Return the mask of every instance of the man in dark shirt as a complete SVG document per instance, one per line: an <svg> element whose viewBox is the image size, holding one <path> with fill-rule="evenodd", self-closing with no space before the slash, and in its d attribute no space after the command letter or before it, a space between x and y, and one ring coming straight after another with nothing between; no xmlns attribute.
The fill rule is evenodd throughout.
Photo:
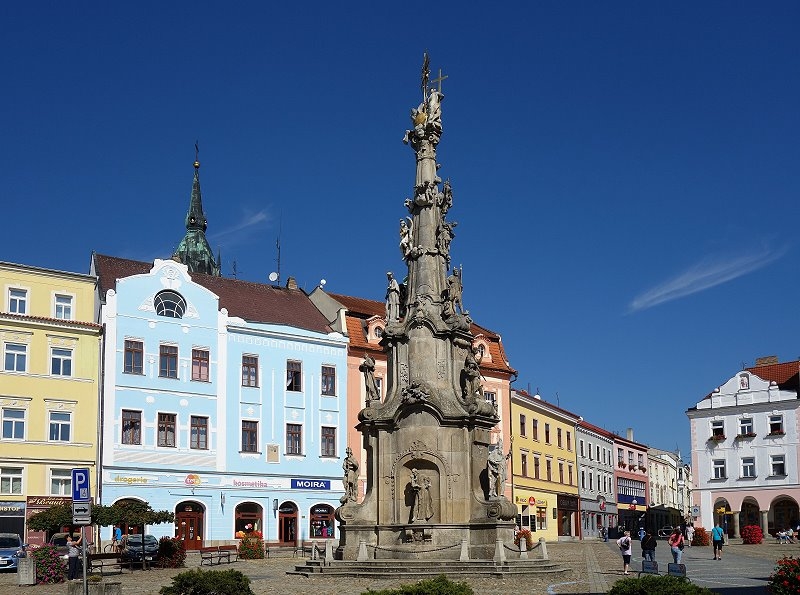
<svg viewBox="0 0 800 595"><path fill-rule="evenodd" d="M648 529L646 533L644 538L641 543L642 551L642 555L644 560L655 561L655 550L657 546L657 540Z"/></svg>

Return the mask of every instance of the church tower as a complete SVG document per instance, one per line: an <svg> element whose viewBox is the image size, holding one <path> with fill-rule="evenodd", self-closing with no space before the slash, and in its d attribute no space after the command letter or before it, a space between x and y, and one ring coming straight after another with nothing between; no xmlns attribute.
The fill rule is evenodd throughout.
<svg viewBox="0 0 800 595"><path fill-rule="evenodd" d="M195 169L189 208L185 219L186 233L173 255L174 259L188 266L189 272L197 272L215 276L221 276L221 258L215 259L210 246L205 236L205 232L207 228L207 220L203 211L199 177L200 164L196 152Z"/></svg>

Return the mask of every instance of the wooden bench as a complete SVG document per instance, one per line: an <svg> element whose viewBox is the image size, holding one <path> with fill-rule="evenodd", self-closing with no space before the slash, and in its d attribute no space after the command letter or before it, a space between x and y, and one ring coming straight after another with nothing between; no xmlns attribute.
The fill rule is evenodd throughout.
<svg viewBox="0 0 800 595"><path fill-rule="evenodd" d="M201 560L201 566L207 562L211 565L231 562L231 556L232 552L236 556L235 560L238 560L238 549L236 545L226 545L224 546L216 546L200 548Z"/></svg>
<svg viewBox="0 0 800 595"><path fill-rule="evenodd" d="M103 577L105 572L111 569L116 569L117 573L121 573L124 566L129 563L120 561L118 552L109 552L107 553L87 553L87 571L91 573L91 572L99 571Z"/></svg>

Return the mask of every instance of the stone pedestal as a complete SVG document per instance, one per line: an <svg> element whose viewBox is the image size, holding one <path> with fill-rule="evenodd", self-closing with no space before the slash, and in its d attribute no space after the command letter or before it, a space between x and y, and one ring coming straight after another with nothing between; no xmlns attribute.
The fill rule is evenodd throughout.
<svg viewBox="0 0 800 595"><path fill-rule="evenodd" d="M18 559L18 567L17 571L18 585L36 585L36 562L34 558L30 557Z"/></svg>

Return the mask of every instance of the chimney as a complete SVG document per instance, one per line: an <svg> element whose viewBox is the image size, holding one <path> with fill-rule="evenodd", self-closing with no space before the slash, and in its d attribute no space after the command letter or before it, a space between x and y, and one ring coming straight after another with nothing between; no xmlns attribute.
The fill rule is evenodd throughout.
<svg viewBox="0 0 800 595"><path fill-rule="evenodd" d="M632 441L630 442L634 441L634 432L633 428L627 428L626 432L626 436L627 440Z"/></svg>
<svg viewBox="0 0 800 595"><path fill-rule="evenodd" d="M287 280L286 287L286 288L295 290L298 288L297 283L295 278L291 276L289 276Z"/></svg>
<svg viewBox="0 0 800 595"><path fill-rule="evenodd" d="M757 358L755 361L755 365L756 367L775 364L779 363L778 357L774 355L768 356Z"/></svg>

